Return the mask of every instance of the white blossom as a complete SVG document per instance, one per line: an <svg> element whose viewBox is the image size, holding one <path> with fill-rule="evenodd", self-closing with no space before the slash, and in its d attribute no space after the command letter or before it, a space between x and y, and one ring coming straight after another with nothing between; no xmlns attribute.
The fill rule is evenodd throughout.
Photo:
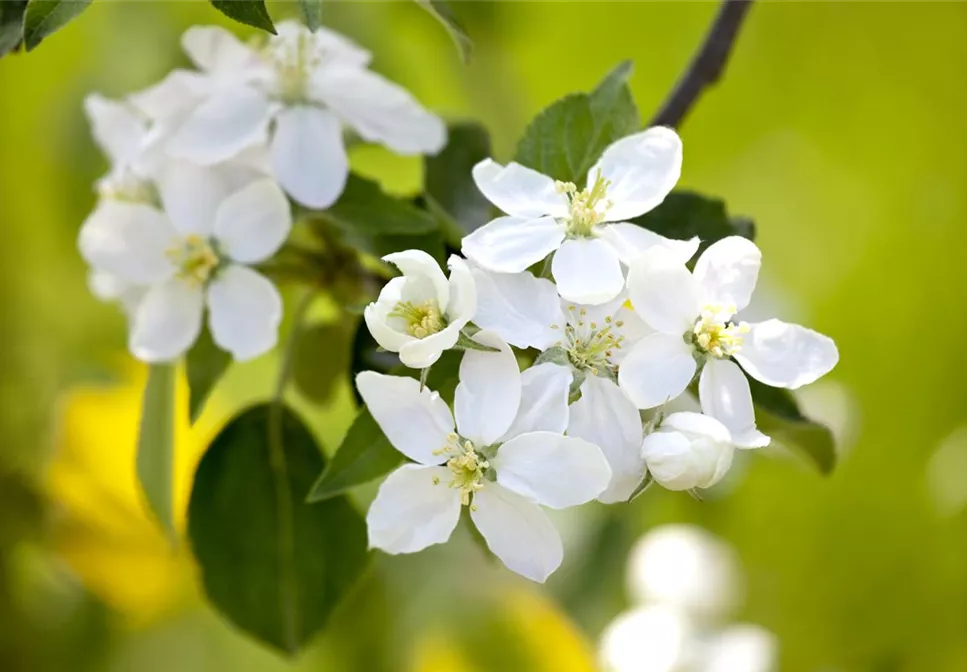
<svg viewBox="0 0 967 672"><path fill-rule="evenodd" d="M172 155L207 165L225 161L254 146L267 145L275 178L292 198L311 208L325 208L337 200L348 177L348 162L343 134L347 127L367 141L380 143L400 154L436 153L445 145L446 131L442 121L422 107L408 92L367 69L371 54L336 33L321 28L313 32L293 21L277 23L278 35L271 37L263 48L248 47L220 27L194 27L184 34L183 47L195 64L215 81L210 93L176 131L166 148Z"/></svg>
<svg viewBox="0 0 967 672"><path fill-rule="evenodd" d="M402 272L402 276L392 279L383 287L377 300L367 306L364 312L364 319L373 337L380 346L389 351L398 353L402 363L412 368L427 368L437 361L443 352L456 344L461 330L472 318L476 309L476 294L473 279L465 261L453 255L449 260L450 278L446 278L435 260L428 254L419 250L409 250L384 256L385 261L392 263Z"/></svg>
<svg viewBox="0 0 967 672"><path fill-rule="evenodd" d="M758 277L762 254L752 242L740 237L728 237L713 244L699 257L693 275L680 260L660 249L651 250L631 265L628 277L628 293L635 311L656 332L639 341L627 355L619 372L619 384L639 408L656 407L684 392L700 366L699 393L702 410L727 426L737 447L761 447L770 441L757 430L749 384L733 357L749 375L770 386L794 389L812 382L829 372L839 360L833 340L807 328L773 319L749 324L733 320L736 313L748 305Z"/></svg>
<svg viewBox="0 0 967 672"><path fill-rule="evenodd" d="M563 553L560 537L541 507L562 508L585 503L603 492L611 477L607 462L596 445L560 434L559 419L533 409L534 401L523 391L518 365L510 348L493 332L481 331L473 337L481 344L500 349L496 352L469 350L462 356L453 414L438 394L422 387L417 380L365 371L356 376L357 387L369 410L393 446L413 461L394 471L381 486L367 516L370 545L391 554L410 553L448 540L458 521L462 505L469 506L471 518L492 551L508 568L540 583L561 564Z"/></svg>
<svg viewBox="0 0 967 672"><path fill-rule="evenodd" d="M622 267L653 246L669 248L684 264L698 249L698 240L674 241L625 221L650 211L661 203L680 177L683 145L671 128L655 127L619 140L609 146L587 176L587 188L579 191L574 184L555 182L550 177L513 162L504 167L487 158L473 168L473 178L482 193L506 214L463 238L463 255L478 265L494 272L519 273L553 253L551 271L561 297L578 304L602 304L618 296L626 285Z"/></svg>
<svg viewBox="0 0 967 672"><path fill-rule="evenodd" d="M641 449L648 470L656 482L671 490L686 490L711 487L723 477L731 465L734 451L731 435L725 425L712 417L699 413L682 412L672 414L662 420L660 428L644 437Z"/></svg>

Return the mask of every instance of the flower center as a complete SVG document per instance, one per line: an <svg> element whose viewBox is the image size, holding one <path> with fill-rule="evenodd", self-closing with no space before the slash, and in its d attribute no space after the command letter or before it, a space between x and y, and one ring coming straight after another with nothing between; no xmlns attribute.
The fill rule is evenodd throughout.
<svg viewBox="0 0 967 672"><path fill-rule="evenodd" d="M179 240L167 251L168 258L178 269L177 276L193 284L203 285L208 281L220 263L220 258L213 245L206 239L195 234L191 234Z"/></svg>
<svg viewBox="0 0 967 672"><path fill-rule="evenodd" d="M266 48L267 56L274 69L276 77L274 94L281 102L290 105L308 102L307 87L309 73L319 66L323 57L313 40L312 35L306 32L300 32L295 38L281 37L271 39Z"/></svg>
<svg viewBox="0 0 967 672"><path fill-rule="evenodd" d="M576 185L570 182L555 182L557 192L564 195L568 202L570 212L567 223L567 234L572 237L589 237L592 233L593 227L602 222L607 211L614 204L609 200L604 200L610 181L603 178L599 172L592 187L577 191Z"/></svg>
<svg viewBox="0 0 967 672"><path fill-rule="evenodd" d="M741 349L744 334L748 333L750 329L748 324L744 322L737 323L730 321L736 310L735 306L708 305L703 310L692 331L686 333L686 339L703 353L718 358L727 358L735 354Z"/></svg>
<svg viewBox="0 0 967 672"><path fill-rule="evenodd" d="M625 337L615 332L623 326L623 320L614 321L611 316L606 317L603 324L586 320L586 309L569 306L568 311L578 311L578 319L570 322L564 326L564 339L556 344L565 349L569 361L576 369L588 371L595 375L602 371L615 371L611 360L614 350L621 348ZM556 330L559 325L552 325Z"/></svg>
<svg viewBox="0 0 967 672"><path fill-rule="evenodd" d="M449 487L459 489L461 494L461 504L470 507L472 494L482 489L486 478L486 473L490 466L485 457L476 451L472 442L468 440L460 441L460 437L452 432L448 437L448 444L434 454L451 455L446 464L452 475ZM434 477L434 485L439 484L439 478Z"/></svg>
<svg viewBox="0 0 967 672"><path fill-rule="evenodd" d="M421 339L444 329L447 325L445 318L440 311L438 303L434 300L428 300L420 304L416 305L411 302L398 302L393 309L388 316L403 319L405 332L416 338Z"/></svg>

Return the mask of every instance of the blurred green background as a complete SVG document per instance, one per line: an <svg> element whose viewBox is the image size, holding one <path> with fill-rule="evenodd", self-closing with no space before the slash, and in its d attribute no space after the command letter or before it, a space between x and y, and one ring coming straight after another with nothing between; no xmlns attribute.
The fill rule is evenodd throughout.
<svg viewBox="0 0 967 672"><path fill-rule="evenodd" d="M89 295L74 238L94 200L93 181L107 168L88 132L80 101L92 90L116 97L150 84L185 61L178 37L192 23L229 23L200 2L99 2L32 53L0 60L0 437L0 669L7 671L303 670L382 671L594 670L594 638L626 603L623 570L628 549L638 534L664 521L701 524L735 545L748 577L742 617L778 634L782 671L960 671L967 667L967 429L967 382L959 350L967 325L964 272L967 241L967 90L962 83L967 51L967 6L963 3L758 3L751 12L723 81L700 102L681 129L686 149L682 185L726 199L731 211L755 218L765 261L762 284L779 316L801 321L836 338L842 362L803 402L843 435L841 464L829 479L780 449L747 456L703 503L679 493L651 490L629 507L589 506L560 518L569 546L564 566L543 588L487 564L464 532L448 546L405 557L381 557L309 652L296 663L283 662L226 626L199 597L185 549L171 550L143 513L134 483L133 449L143 371L124 354L124 318ZM492 131L497 159L508 159L523 125L541 108L567 92L588 89L622 58L635 60L632 88L645 118L656 108L693 54L718 6L702 2L463 2L457 7L477 45L474 62L464 68L442 28L412 2L326 3L324 20L375 52L374 68L410 88L423 102L448 118L480 118ZM230 370L198 429L179 431L179 500L183 505L203 442L239 405L268 394L275 362L272 356ZM402 194L420 184L420 162L366 148L355 151L354 166ZM331 451L353 415L345 379L335 402L322 409L301 401L301 408ZM270 6L276 19L296 11L292 4Z"/></svg>

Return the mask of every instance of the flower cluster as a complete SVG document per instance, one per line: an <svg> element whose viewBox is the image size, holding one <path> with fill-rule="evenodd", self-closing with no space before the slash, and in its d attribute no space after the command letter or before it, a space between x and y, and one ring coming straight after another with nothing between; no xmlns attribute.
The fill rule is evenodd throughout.
<svg viewBox="0 0 967 672"><path fill-rule="evenodd" d="M175 70L157 85L116 102L93 94L85 104L95 138L111 162L110 172L97 182L98 204L80 230L79 249L92 268L90 287L101 298L120 301L130 318L130 349L137 358L150 362L175 360L199 337L207 305L208 325L215 343L239 360L253 358L275 346L283 305L275 285L255 268L272 256L285 244L293 224L289 198L307 208L324 208L334 203L343 191L349 170L344 136L349 133L404 154L435 153L446 143L444 122L421 107L407 92L367 69L371 54L336 33L321 28L313 32L292 21L278 24L278 34L257 45L245 45L220 27L194 27L185 33L182 45L198 71Z"/></svg>
<svg viewBox="0 0 967 672"><path fill-rule="evenodd" d="M679 179L682 145L674 130L658 127L619 140L606 149L582 190L515 163L502 166L488 159L475 166L472 174L481 193L506 213L462 239L463 259L451 257L449 280L429 256L415 251L386 257L402 271L366 310L366 322L375 340L409 367L426 368L451 347L465 348L452 412L439 394L412 378L364 372L356 378L359 392L391 443L412 461L386 478L368 514L370 545L391 553L409 553L448 540L464 505L493 553L512 569L535 581L544 581L562 560L560 537L540 507L561 508L597 499L606 503L626 501L652 480L673 491L707 488L718 482L730 468L735 448L765 447L770 439L757 429L747 374L768 385L793 389L814 381L834 367L839 357L833 340L809 329L775 320L748 324L735 316L748 305L757 280L762 254L750 240L729 236L710 245L688 269L700 241L672 241L627 221L657 207ZM702 412L662 413L665 404L686 393L695 381ZM511 345L532 365L521 371Z"/></svg>

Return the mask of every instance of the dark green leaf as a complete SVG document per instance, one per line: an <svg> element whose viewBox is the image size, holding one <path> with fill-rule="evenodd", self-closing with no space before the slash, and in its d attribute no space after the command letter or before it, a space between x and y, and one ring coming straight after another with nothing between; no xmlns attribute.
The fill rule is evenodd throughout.
<svg viewBox="0 0 967 672"><path fill-rule="evenodd" d="M309 30L314 31L321 26L322 6L324 0L299 0L299 4L305 23Z"/></svg>
<svg viewBox="0 0 967 672"><path fill-rule="evenodd" d="M189 386L189 417L192 424L197 421L201 414L213 388L231 363L232 359L230 354L215 344L207 327L202 330L197 341L187 354L186 359L186 373Z"/></svg>
<svg viewBox="0 0 967 672"><path fill-rule="evenodd" d="M170 532L174 533L173 512L173 457L174 445L176 368L174 364L155 364L150 367L144 392L139 431L136 471L149 508L163 526Z"/></svg>
<svg viewBox="0 0 967 672"><path fill-rule="evenodd" d="M22 41L24 16L27 5L27 0L0 0L0 57L18 48Z"/></svg>
<svg viewBox="0 0 967 672"><path fill-rule="evenodd" d="M469 233L493 219L493 207L487 198L477 188L470 171L478 162L491 156L489 135L484 127L477 123L462 123L449 126L448 145L438 154L424 158L426 195L458 224L463 233Z"/></svg>
<svg viewBox="0 0 967 672"><path fill-rule="evenodd" d="M461 55L463 63L469 63L473 50L473 43L462 24L456 17L450 2L446 0L416 0L419 4L438 20L447 30Z"/></svg>
<svg viewBox="0 0 967 672"><path fill-rule="evenodd" d="M42 40L62 27L81 13L93 0L30 0L24 13L23 28L23 41L27 51L34 49Z"/></svg>
<svg viewBox="0 0 967 672"><path fill-rule="evenodd" d="M757 425L762 432L770 436L776 442L801 453L813 462L822 474L830 474L836 465L837 457L834 436L829 428L808 418L802 414L794 397L788 390L770 387L750 377L749 381L753 399L755 404Z"/></svg>
<svg viewBox="0 0 967 672"><path fill-rule="evenodd" d="M344 379L350 366L351 346L354 325L350 321L336 324L315 324L301 330L294 345L293 360L293 381L301 393L313 402L322 403L331 398L337 383Z"/></svg>
<svg viewBox="0 0 967 672"><path fill-rule="evenodd" d="M701 252L713 243L728 236L739 235L752 240L755 234L755 228L752 220L744 217L729 217L724 201L687 191L677 191L668 195L662 204L653 210L629 221L669 238L683 240L697 236L702 241Z"/></svg>
<svg viewBox="0 0 967 672"><path fill-rule="evenodd" d="M265 6L265 0L210 0L212 6L225 15L238 22L264 30L274 35L276 31L271 18Z"/></svg>
<svg viewBox="0 0 967 672"><path fill-rule="evenodd" d="M314 476L324 468L324 461L313 436L291 410L259 404L235 417L212 443L198 466L189 507L188 531L207 595L222 614L244 631L289 655L297 653L323 626L337 604L358 579L367 561L365 524L346 498L333 498L322 504L308 505L304 500ZM277 439L270 443L269 432L277 428ZM276 412L277 427L271 427Z"/></svg>

